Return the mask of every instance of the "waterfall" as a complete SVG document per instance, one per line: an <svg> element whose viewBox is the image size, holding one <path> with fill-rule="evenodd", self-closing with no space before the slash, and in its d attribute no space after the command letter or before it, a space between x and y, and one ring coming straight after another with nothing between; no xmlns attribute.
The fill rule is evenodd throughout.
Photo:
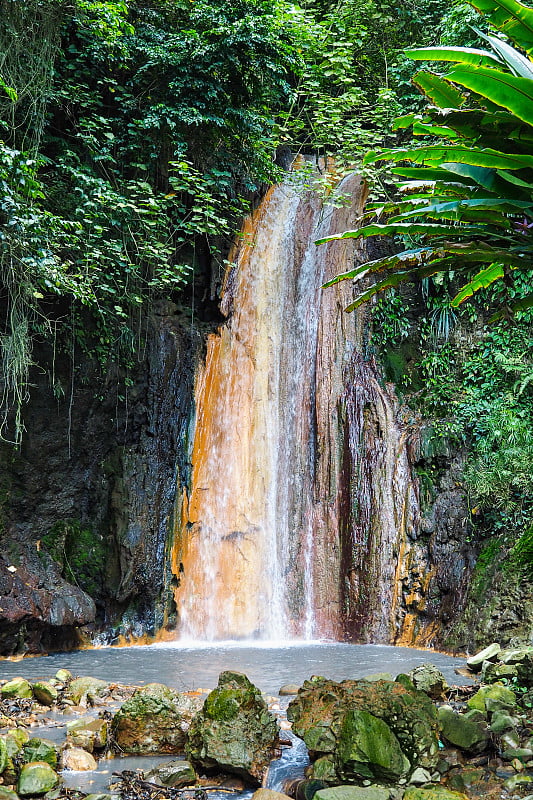
<svg viewBox="0 0 533 800"><path fill-rule="evenodd" d="M344 313L353 291L348 281L322 291L323 281L352 267L360 246L349 239L316 247L315 239L356 226L366 197L363 181L353 174L342 181L339 188L347 203L327 205L316 192L302 190L289 182L272 188L245 226L227 272L221 307L228 320L208 338L206 359L196 378L196 418L192 443L192 478L181 497L173 554L174 573L179 583L175 592L179 638L199 640L373 637L383 641L391 640L398 579L398 548L407 526L406 496L413 506L408 471L404 458L392 401L375 376L369 393L368 369L361 360L364 315ZM365 434L368 403L377 404L381 438L374 454ZM373 621L364 631L360 621L361 608L368 602ZM390 584L381 619L378 610L384 579ZM365 551L370 560L371 581L361 580ZM379 491L372 488L372 459L381 484ZM369 501L360 503L356 492L366 492ZM371 469L361 482L361 463ZM363 598L362 588L373 597Z"/></svg>

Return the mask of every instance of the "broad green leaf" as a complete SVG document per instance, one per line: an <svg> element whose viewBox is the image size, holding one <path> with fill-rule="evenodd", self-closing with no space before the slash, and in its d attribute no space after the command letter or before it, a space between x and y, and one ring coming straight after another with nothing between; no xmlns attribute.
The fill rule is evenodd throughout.
<svg viewBox="0 0 533 800"><path fill-rule="evenodd" d="M481 289L489 286L497 280L503 278L504 274L504 269L502 264L498 263L493 263L488 267L481 271L467 284L458 292L451 302L451 307L457 307L465 300L470 297L476 292Z"/></svg>
<svg viewBox="0 0 533 800"><path fill-rule="evenodd" d="M456 108L462 105L465 101L465 96L455 87L439 76L426 70L421 70L413 76L412 81L420 90L423 94L431 100L434 104L440 108Z"/></svg>
<svg viewBox="0 0 533 800"><path fill-rule="evenodd" d="M495 171L491 169L465 164L444 162L441 166L445 170L459 176L470 178L477 184L489 190L494 188L496 180L495 175Z"/></svg>
<svg viewBox="0 0 533 800"><path fill-rule="evenodd" d="M359 278L363 273L384 271L398 267L417 267L422 266L425 262L425 257L433 252L433 248L415 248L398 253L384 258L371 261L359 266L354 269L338 275L324 284L322 288L327 288L343 280Z"/></svg>
<svg viewBox="0 0 533 800"><path fill-rule="evenodd" d="M428 61L432 60L450 62L457 62L481 66L489 66L502 68L502 61L493 53L480 49L464 47L449 47L439 46L437 47L416 48L414 49L409 48L403 51L409 58L419 61Z"/></svg>
<svg viewBox="0 0 533 800"><path fill-rule="evenodd" d="M315 242L316 245L341 239L358 238L365 238L373 236L390 236L396 234L419 235L423 234L431 236L438 235L450 235L454 229L448 225L442 225L431 223L400 223L391 224L375 224L364 226L357 230L346 231L342 233L320 239ZM476 233L481 231L475 226L465 226L464 230L471 233Z"/></svg>
<svg viewBox="0 0 533 800"><path fill-rule="evenodd" d="M526 57L506 42L499 38L488 35L476 28L474 28L477 34L488 42L494 50L507 65L515 75L533 80L533 63Z"/></svg>
<svg viewBox="0 0 533 800"><path fill-rule="evenodd" d="M455 162L497 169L505 169L509 170L529 168L533 167L533 155L509 154L490 148L478 148L474 146L462 145L428 145L413 149L398 149L384 150L379 152L371 151L364 158L364 164L374 163L381 160L400 161L407 161L439 167L442 162Z"/></svg>
<svg viewBox="0 0 533 800"><path fill-rule="evenodd" d="M356 297L354 301L344 311L351 312L373 297L380 292L396 287L401 283L416 278L420 279L431 276L436 273L438 269L430 267L421 268L394 273L383 280L373 285L363 293Z"/></svg>
<svg viewBox="0 0 533 800"><path fill-rule="evenodd" d="M446 77L494 103L512 112L516 117L529 125L533 125L533 80L482 67L474 67L466 65L460 65L452 69Z"/></svg>
<svg viewBox="0 0 533 800"><path fill-rule="evenodd" d="M494 26L507 36L516 44L525 49L528 54L533 50L533 9L517 0L468 0L476 9L487 16Z"/></svg>

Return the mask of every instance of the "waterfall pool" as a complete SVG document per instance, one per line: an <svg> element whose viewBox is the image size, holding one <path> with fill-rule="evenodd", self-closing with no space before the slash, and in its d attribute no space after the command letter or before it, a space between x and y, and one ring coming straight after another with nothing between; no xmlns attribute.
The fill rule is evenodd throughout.
<svg viewBox="0 0 533 800"><path fill-rule="evenodd" d="M155 682L163 683L179 691L186 691L198 688L215 688L220 671L230 669L242 672L265 693L276 695L282 685L289 683L299 684L313 675L321 675L336 680L361 678L374 673L389 672L394 676L424 663L432 663L442 671L450 684L467 682L454 673L455 668L464 665L464 659L432 651L381 645L368 645L337 643L282 642L252 642L191 643L179 642L127 647L108 647L62 653L14 661L0 660L0 680L21 676L30 680L53 676L59 668L66 668L76 675L88 675L112 682L139 685Z"/></svg>
<svg viewBox="0 0 533 800"><path fill-rule="evenodd" d="M287 683L301 684L305 679L318 674L336 680L361 678L374 673L388 672L394 676L424 663L432 663L442 671L450 684L470 682L453 671L464 664L464 659L430 651L379 645L360 645L333 643L289 642L284 643L262 642L229 642L198 644L176 642L139 646L98 648L17 660L0 660L0 680L23 676L29 681L52 676L61 668L68 668L74 675L89 676L129 685L141 685L154 682L163 683L179 691L215 688L220 672L227 669L243 672L267 695L277 695L281 686ZM106 792L113 781L112 772L141 769L145 771L173 757L169 756L103 758L94 772L62 772L65 786L87 792ZM283 757L271 764L267 780L267 787L281 791L284 780L302 777L308 758L305 745L286 731L294 743L292 747L283 748ZM65 738L64 724L59 727L34 727L33 735L51 738L60 743ZM249 800L253 791L247 790L232 796L238 800ZM228 794L209 792L209 800L227 800ZM290 698L282 698L281 708L285 710ZM55 725L60 717L53 715Z"/></svg>

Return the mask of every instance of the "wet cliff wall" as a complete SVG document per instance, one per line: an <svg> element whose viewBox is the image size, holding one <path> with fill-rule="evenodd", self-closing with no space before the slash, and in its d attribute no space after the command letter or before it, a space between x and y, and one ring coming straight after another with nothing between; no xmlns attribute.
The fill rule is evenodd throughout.
<svg viewBox="0 0 533 800"><path fill-rule="evenodd" d="M175 500L177 473L185 480L188 467L186 444L191 411L193 377L202 348L202 337L190 322L176 315L176 307L169 303L160 305L144 323L145 348L133 375L133 385L127 388L112 370L103 375L99 367L76 351L55 358L55 383L63 385L64 395L58 399L52 391L48 374L34 370L29 402L24 413L26 430L20 451L5 443L0 444L0 654L67 647L101 633L104 641L116 640L119 634L138 636L172 624L173 604L167 546ZM52 353L38 353L40 363L52 364Z"/></svg>

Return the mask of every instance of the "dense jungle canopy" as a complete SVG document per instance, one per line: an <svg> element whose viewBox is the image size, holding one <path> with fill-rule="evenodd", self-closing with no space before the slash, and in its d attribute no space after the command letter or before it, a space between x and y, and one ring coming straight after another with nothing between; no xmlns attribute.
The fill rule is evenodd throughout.
<svg viewBox="0 0 533 800"><path fill-rule="evenodd" d="M85 0L0 0L0 337L2 345L0 435L17 445L24 433L23 411L36 361L36 345L48 347L49 357L40 362L60 400L70 389L55 375L55 354L66 354L74 365L80 352L100 363L103 374L115 369L126 389L144 340L144 322L153 304L168 299L199 320L217 321L217 294L229 248L246 212L268 184L279 180L290 152L335 157L340 168L362 168L372 184L373 199L385 214L407 213L386 229L368 232L389 235L386 253L398 265L397 251L411 251L429 231L411 226L420 216L400 203L389 165L365 153L389 148L389 161L421 161L409 154L414 135L429 136L433 147L449 140L449 128L468 138L462 147L495 148L499 137L512 137L517 125L509 116L481 142L472 144L477 117L447 127L435 109L462 108L460 97L478 98L474 109L499 114L498 98L455 74L446 85L451 93L442 101L445 81L437 76L411 82L418 65L402 51L409 47L487 48L486 33L527 52L530 43L517 42L487 0L484 16L467 3L359 0L289 2L282 0L159 0L116 2ZM520 277L510 279L507 261L486 255L477 262L495 270L464 293L476 296L466 306L451 303L465 285L455 252L440 253L440 268L413 275L424 280L414 286L388 277L377 287L391 290L368 307L376 330L371 345L402 399L431 422L431 437L419 480L432 493L441 455L451 446L468 453L462 479L470 492L473 518L491 548L494 534L522 568L531 564L533 541L531 522L533 481L531 312L527 302L532 273L527 269L531 223L532 98L518 114L521 135L514 137L525 173L505 172L507 164L475 162L470 165L499 171L496 179L516 194L493 194L476 204L478 189L491 175L457 170L440 201L464 200L456 186L469 185L470 216L459 221L476 226L475 239L489 243L495 229L500 252L509 240L520 249ZM419 185L442 178L441 162L427 161ZM437 210L436 219L457 222L456 209ZM417 181L411 165L400 167L400 177ZM507 309L495 324L486 325L495 308ZM533 67L530 75L502 68L531 84ZM383 265L384 250L368 255ZM452 331L463 331L459 345Z"/></svg>

